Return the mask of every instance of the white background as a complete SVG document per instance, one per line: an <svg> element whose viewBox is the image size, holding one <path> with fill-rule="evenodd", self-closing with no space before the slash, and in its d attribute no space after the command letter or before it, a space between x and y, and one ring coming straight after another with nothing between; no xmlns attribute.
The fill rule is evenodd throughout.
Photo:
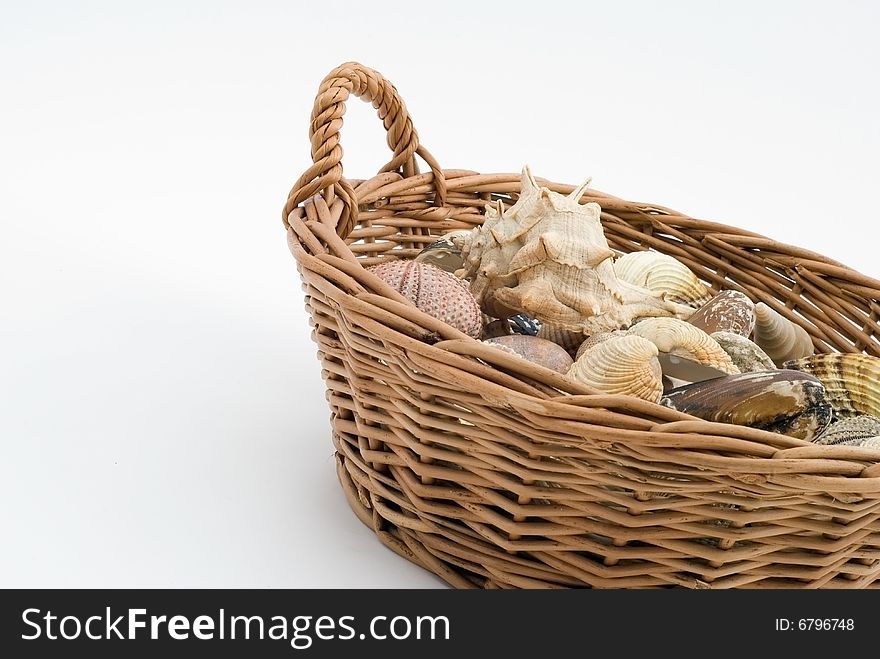
<svg viewBox="0 0 880 659"><path fill-rule="evenodd" d="M7 587L446 587L439 579L393 554L350 512L336 480L327 407L295 267L280 220L289 187L310 163L307 135L311 106L320 81L335 65L354 59L383 73L402 93L423 143L444 167L515 173L527 162L537 176L573 184L592 176L595 189L744 228L815 250L878 278L876 185L880 177L878 2L457 2L337 2L2 3L0 10L0 482L0 585ZM389 159L381 126L370 106L352 98L343 133L346 175L367 178Z"/></svg>

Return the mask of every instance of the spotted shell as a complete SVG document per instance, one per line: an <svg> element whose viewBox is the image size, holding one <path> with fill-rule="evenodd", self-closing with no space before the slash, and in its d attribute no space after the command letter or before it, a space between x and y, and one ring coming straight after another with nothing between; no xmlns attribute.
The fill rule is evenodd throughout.
<svg viewBox="0 0 880 659"><path fill-rule="evenodd" d="M682 386L667 392L662 396L661 404L705 420L753 427L807 440L811 439L822 433L831 421L832 411L822 384L816 377L799 371L778 369L774 370L731 375Z"/></svg>
<svg viewBox="0 0 880 659"><path fill-rule="evenodd" d="M608 393L632 395L653 402L659 402L663 389L661 368L657 358L658 352L657 347L646 339L636 336L625 335L612 337L599 343L583 353L574 363L568 373L570 377L582 383Z"/></svg>
<svg viewBox="0 0 880 659"><path fill-rule="evenodd" d="M831 423L825 431L813 440L816 444L834 444L861 445L864 440L880 436L880 418L868 415L859 415L842 419Z"/></svg>
<svg viewBox="0 0 880 659"><path fill-rule="evenodd" d="M720 331L733 332L749 338L755 326L755 303L741 291L726 289L719 292L696 311L693 315L688 318L688 322L709 334Z"/></svg>
<svg viewBox="0 0 880 659"><path fill-rule="evenodd" d="M880 358L858 353L829 353L813 355L785 362L784 368L799 370L810 374L822 381L827 392L828 399L834 408L836 416L842 418L859 414L866 414L880 418Z"/></svg>
<svg viewBox="0 0 880 659"><path fill-rule="evenodd" d="M371 266L366 269L379 277L412 302L422 311L458 329L473 338L477 338L481 335L483 327L481 310L465 282L454 275L432 264L400 259Z"/></svg>
<svg viewBox="0 0 880 659"><path fill-rule="evenodd" d="M688 267L674 257L656 251L644 250L624 254L613 261L614 271L619 279L654 292L665 293L667 299L696 308L698 308L712 297L712 293Z"/></svg>
<svg viewBox="0 0 880 659"><path fill-rule="evenodd" d="M664 374L691 382L740 372L731 358L716 341L703 331L681 319L664 317L642 319L630 327L627 333L647 339L656 345L660 353Z"/></svg>
<svg viewBox="0 0 880 659"><path fill-rule="evenodd" d="M501 336L485 339L484 342L497 346L501 346L510 350L527 360L561 373L567 373L573 363L573 359L565 349L553 342L539 337L513 334L514 335Z"/></svg>
<svg viewBox="0 0 880 659"><path fill-rule="evenodd" d="M774 370L776 366L772 359L755 343L741 334L728 331L719 331L709 334L730 357L739 370L744 373L757 371Z"/></svg>
<svg viewBox="0 0 880 659"><path fill-rule="evenodd" d="M811 337L805 329L787 318L763 302L758 302L755 306L755 326L751 339L764 350L777 366L781 366L785 361L805 357L813 354L814 348Z"/></svg>

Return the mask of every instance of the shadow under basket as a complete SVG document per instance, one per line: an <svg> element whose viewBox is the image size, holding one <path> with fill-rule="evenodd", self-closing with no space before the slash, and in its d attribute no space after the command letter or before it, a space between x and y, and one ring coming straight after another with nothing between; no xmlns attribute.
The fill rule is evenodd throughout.
<svg viewBox="0 0 880 659"><path fill-rule="evenodd" d="M420 143L398 91L378 73L355 62L332 70L319 87L310 124L313 164L294 185L282 214L288 242L300 274L329 404L339 481L355 514L386 546L458 588L650 588L863 588L880 586L880 449L816 444L770 432L706 421L630 396L601 394L552 371L487 346L419 310L364 267L398 258L410 258L446 232L481 225L486 204L499 199L512 205L520 189L520 174L443 170ZM598 202L607 242L619 253L651 249L674 256L692 269L712 290L735 289L775 309L810 332L816 351L880 354L880 283L824 256L725 225L698 220L660 206L630 202L588 188L581 200ZM385 126L393 158L370 180L349 180L342 176L340 131L348 95L372 102ZM538 179L541 184L566 195L576 187ZM420 174L417 155L431 170Z"/></svg>

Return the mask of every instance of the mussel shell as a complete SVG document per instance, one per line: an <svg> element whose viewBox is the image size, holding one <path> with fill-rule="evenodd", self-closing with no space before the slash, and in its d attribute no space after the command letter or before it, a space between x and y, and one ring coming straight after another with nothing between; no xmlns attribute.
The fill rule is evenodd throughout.
<svg viewBox="0 0 880 659"><path fill-rule="evenodd" d="M799 371L775 370L736 374L681 386L664 393L660 401L663 405L708 421L736 424L766 430L801 439L811 440L825 430L832 418L832 409L825 397L825 388L817 377Z"/></svg>

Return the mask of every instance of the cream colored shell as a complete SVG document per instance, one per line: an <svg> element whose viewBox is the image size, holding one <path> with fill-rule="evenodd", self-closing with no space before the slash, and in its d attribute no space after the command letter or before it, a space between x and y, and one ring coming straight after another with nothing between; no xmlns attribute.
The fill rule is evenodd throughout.
<svg viewBox="0 0 880 659"><path fill-rule="evenodd" d="M663 392L662 376L657 347L649 341L637 336L624 335L612 337L599 343L583 353L570 369L568 375L577 381L607 393L632 395L653 402L659 402Z"/></svg>
<svg viewBox="0 0 880 659"><path fill-rule="evenodd" d="M585 339L578 348L575 357L577 360L583 353L583 352L604 341L614 336L620 336L626 333L624 330L615 330L608 332L602 332L591 336Z"/></svg>
<svg viewBox="0 0 880 659"><path fill-rule="evenodd" d="M699 279L692 270L674 257L655 251L646 250L627 253L614 260L613 265L615 273L619 279L655 292L666 294L666 299L693 307L698 308L712 298L712 293Z"/></svg>
<svg viewBox="0 0 880 659"><path fill-rule="evenodd" d="M665 316L689 317L695 309L664 299L663 295L619 280L614 271L612 260L613 254L605 237L600 219L601 207L595 202L579 203L587 183L565 196L538 185L526 166L522 173L520 197L512 207L505 209L500 201L486 207L484 223L460 240L464 263L462 271L455 273L471 281L471 289L484 312L497 318L520 312L557 327L590 335L598 332L626 328L638 317Z"/></svg>
<svg viewBox="0 0 880 659"><path fill-rule="evenodd" d="M739 373L740 371L731 358L718 343L702 330L682 320L674 318L646 318L636 323L628 330L628 334L642 337L654 343L660 352L672 355L721 371L718 375Z"/></svg>
<svg viewBox="0 0 880 659"><path fill-rule="evenodd" d="M805 357L814 354L814 347L810 336L804 328L790 320L763 302L758 302L755 306L755 326L753 331L752 340L765 351L777 366L781 366L785 361Z"/></svg>

